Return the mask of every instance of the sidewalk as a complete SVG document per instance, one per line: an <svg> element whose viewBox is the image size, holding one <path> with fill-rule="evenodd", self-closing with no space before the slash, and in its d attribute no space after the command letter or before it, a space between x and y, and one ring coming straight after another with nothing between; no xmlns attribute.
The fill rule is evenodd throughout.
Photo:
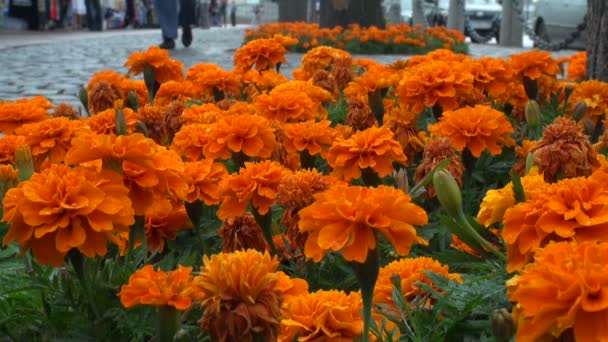
<svg viewBox="0 0 608 342"><path fill-rule="evenodd" d="M117 30L101 32L0 32L0 100L10 100L38 95L47 96L53 103L66 102L79 105L78 94L79 90L90 78L96 72L107 69L125 73L124 62L131 53L144 50L160 42L160 30ZM194 40L190 48L184 48L178 38L176 49L171 51L171 56L183 62L186 69L197 63L212 62L228 70L233 68L233 52L243 43L244 26L204 29L193 29ZM494 45L470 44L470 54L474 57L488 56L493 57L507 57L511 54L529 50L528 48L507 48ZM292 70L301 63L302 54L290 53L287 57L288 63L281 68L282 73L290 78ZM382 63L391 63L396 60L409 57L404 55L359 55L355 57L372 58ZM554 54L558 56L569 55L575 51L565 50Z"/></svg>

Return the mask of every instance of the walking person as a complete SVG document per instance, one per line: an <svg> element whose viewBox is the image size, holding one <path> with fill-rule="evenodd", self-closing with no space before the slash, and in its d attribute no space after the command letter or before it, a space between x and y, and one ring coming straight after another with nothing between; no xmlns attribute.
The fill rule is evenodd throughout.
<svg viewBox="0 0 608 342"><path fill-rule="evenodd" d="M175 49L175 39L177 39L178 33L178 23L182 28L182 42L185 47L189 47L192 41L192 30L191 25L195 24L196 3L195 0L179 0L179 15L178 12L178 5L177 0L155 0L155 4L158 11L159 19L163 40L159 47L163 49Z"/></svg>
<svg viewBox="0 0 608 342"><path fill-rule="evenodd" d="M86 12L87 21L87 25L90 31L102 31L102 11L101 7L100 0L85 0Z"/></svg>
<svg viewBox="0 0 608 342"><path fill-rule="evenodd" d="M231 2L230 15L231 24L233 27L236 26L236 16L237 6L235 0L234 0Z"/></svg>
<svg viewBox="0 0 608 342"><path fill-rule="evenodd" d="M219 20L218 16L219 8L217 0L212 0L210 1L209 10L209 15L211 19L211 26L219 26Z"/></svg>
<svg viewBox="0 0 608 342"><path fill-rule="evenodd" d="M224 26L223 27L227 26L227 0L220 0L219 10L220 22L220 26Z"/></svg>

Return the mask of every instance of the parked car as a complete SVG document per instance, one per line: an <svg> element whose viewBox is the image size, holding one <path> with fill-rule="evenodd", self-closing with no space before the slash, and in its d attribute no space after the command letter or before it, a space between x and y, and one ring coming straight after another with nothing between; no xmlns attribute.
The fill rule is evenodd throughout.
<svg viewBox="0 0 608 342"><path fill-rule="evenodd" d="M498 42L500 31L500 24L502 12L502 6L495 0L465 0L465 16L470 21L471 27L479 36L486 37L489 33L494 33L494 36ZM434 8L427 16L431 25L435 26L446 25L449 8L449 4L450 0L437 0ZM477 37L472 37L472 33L465 29L465 35L470 37L473 42L479 42Z"/></svg>
<svg viewBox="0 0 608 342"><path fill-rule="evenodd" d="M577 27L583 20L587 12L587 0L537 0L533 22L535 34L544 40L553 43L562 41L576 31ZM583 49L585 48L585 32L583 32L579 38L572 43L569 47Z"/></svg>

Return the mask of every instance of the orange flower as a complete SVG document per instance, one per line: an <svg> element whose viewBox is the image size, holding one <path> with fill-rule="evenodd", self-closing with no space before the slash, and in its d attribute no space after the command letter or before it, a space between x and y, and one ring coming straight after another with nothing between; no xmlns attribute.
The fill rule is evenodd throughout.
<svg viewBox="0 0 608 342"><path fill-rule="evenodd" d="M3 202L4 212L3 221L10 224L9 230L3 241L3 246L15 240L21 245L23 254L26 250L31 249L35 258L41 263L61 267L68 251L75 248L88 257L92 257L105 255L107 250L106 239L123 248L128 235L128 227L134 223L134 214L128 194L128 190L122 183L120 175L111 171L97 172L82 168L74 168L52 163L47 169L33 175L29 181L22 182L15 188L8 191Z"/></svg>
<svg viewBox="0 0 608 342"><path fill-rule="evenodd" d="M281 293L277 287L279 276L276 270L278 263L276 257L272 258L267 252L263 254L257 251L251 250L215 254L210 257L204 255L200 275L194 278L193 283L194 292L197 300L204 309L203 317L199 320L202 330L210 332L212 340L222 342L233 341L254 342L256 335L266 341L275 341L278 336L281 318Z"/></svg>
<svg viewBox="0 0 608 342"><path fill-rule="evenodd" d="M247 84L251 84L255 85L256 91L251 93L250 95L253 99L254 95L251 94L256 94L258 90L262 92L270 90L275 87L279 85L288 81L287 77L277 72L276 70L272 69L265 70L260 72L254 69L250 69L242 75L242 79L243 83Z"/></svg>
<svg viewBox="0 0 608 342"><path fill-rule="evenodd" d="M511 301L515 302L513 316L518 326L516 341L559 340L560 335L569 334L568 330L572 329L574 341L608 341L608 331L606 323L608 319L608 301L605 296L608 283L607 273L608 243L583 243L578 245L565 242L551 244L537 252L533 263L527 265L520 274L507 281L507 293Z"/></svg>
<svg viewBox="0 0 608 342"><path fill-rule="evenodd" d="M6 192L10 189L16 186L19 182L19 176L18 172L12 165L8 165L0 164L0 199L4 198Z"/></svg>
<svg viewBox="0 0 608 342"><path fill-rule="evenodd" d="M438 123L430 126L429 131L436 136L446 136L451 138L454 148L459 151L463 151L465 147L469 149L473 156L480 157L483 150L488 150L490 154L495 155L501 154L503 146L513 146L515 142L510 135L515 131L503 113L488 106L478 105L477 106L462 108L457 110L444 112Z"/></svg>
<svg viewBox="0 0 608 342"><path fill-rule="evenodd" d="M593 167L598 167L597 154L595 150L588 140L577 126L575 120L559 117L553 123L545 127L542 138L530 151L534 156L534 164L539 167L539 172L544 174L545 182L554 182L561 178L567 178L585 176L591 175Z"/></svg>
<svg viewBox="0 0 608 342"><path fill-rule="evenodd" d="M170 306L174 307L178 310L186 310L190 308L192 303L192 299L188 294L192 282L191 267L185 267L180 264L177 270L166 272L159 270L155 271L153 265L146 265L130 276L128 284L122 285L119 293L120 299L123 306L128 309L138 305Z"/></svg>
<svg viewBox="0 0 608 342"><path fill-rule="evenodd" d="M316 122L312 120L308 120L297 123L288 123L283 125L285 137L283 143L288 153L292 153L306 151L312 156L319 154L323 156L328 148L332 144L335 139L337 134L333 128L331 128L331 121L327 120Z"/></svg>
<svg viewBox="0 0 608 342"><path fill-rule="evenodd" d="M208 141L208 125L194 123L192 124L183 125L177 133L176 133L172 142L171 149L180 155L191 161L196 161L203 158L203 149Z"/></svg>
<svg viewBox="0 0 608 342"><path fill-rule="evenodd" d="M129 68L128 73L130 75L137 75L143 72L145 65L150 65L154 71L156 81L161 84L172 80L175 81L179 81L183 80L183 64L180 62L170 58L167 50L163 50L156 46L151 46L146 52L136 52L131 54L128 58L124 66Z"/></svg>
<svg viewBox="0 0 608 342"><path fill-rule="evenodd" d="M73 106L67 103L62 102L57 105L54 109L52 116L55 118L61 117L65 117L71 119L77 119L81 116L80 115Z"/></svg>
<svg viewBox="0 0 608 342"><path fill-rule="evenodd" d="M584 80L586 75L586 66L587 58L586 51L582 51L580 52L574 53L569 61L567 69L567 79L571 80L576 81Z"/></svg>
<svg viewBox="0 0 608 342"><path fill-rule="evenodd" d="M83 129L83 121L75 120L70 120L64 117L59 117L35 123L24 125L16 129L15 134L24 136L26 142L30 147L32 154L36 159L36 165L41 165L44 160L48 159L50 163L61 163L63 160L67 151L71 145L71 140L79 129Z"/></svg>
<svg viewBox="0 0 608 342"><path fill-rule="evenodd" d="M244 72L254 67L256 70L260 71L273 68L277 65L287 63L285 56L288 52L286 48L278 41L274 39L258 39L249 42L235 51L234 58L234 63L236 68Z"/></svg>
<svg viewBox="0 0 608 342"><path fill-rule="evenodd" d="M595 80L591 80L582 82L576 86L569 99L569 102L573 107L580 102L584 102L587 107L585 114L585 118L590 118L595 122L604 119L608 113L608 83Z"/></svg>
<svg viewBox="0 0 608 342"><path fill-rule="evenodd" d="M256 97L253 105L258 114L272 120L277 120L282 123L289 121L302 121L314 119L316 114L315 110L316 104L305 93L294 90L285 90L281 91L278 86L268 94L260 95Z"/></svg>
<svg viewBox="0 0 608 342"><path fill-rule="evenodd" d="M52 108L52 104L45 98L40 96L29 99L22 99L11 102L0 101L0 132L7 134L11 134L17 128L24 124L42 121L51 118L47 110Z"/></svg>
<svg viewBox="0 0 608 342"><path fill-rule="evenodd" d="M366 261L368 250L377 248L376 232L382 234L395 248L400 255L407 255L412 244L416 242L426 244L425 240L417 236L413 225L425 225L428 220L426 213L422 208L410 203L410 197L400 190L382 185L377 188L371 188L356 186L334 186L328 190L314 195L316 201L311 205L299 211L300 219L299 228L301 232L309 234L304 251L307 258L319 263L327 252L341 250L345 259L361 263Z"/></svg>
<svg viewBox="0 0 608 342"><path fill-rule="evenodd" d="M431 52L424 54L413 56L407 60L407 66L411 68L418 65L427 63L440 61L441 62L470 62L471 58L465 54L455 53L453 51L446 49L438 49Z"/></svg>
<svg viewBox="0 0 608 342"><path fill-rule="evenodd" d="M463 279L459 274L449 273L449 267L429 257L419 257L417 258L406 258L391 262L380 269L374 292L373 299L373 304L384 304L392 308L396 308L392 295L393 291L393 282L390 278L394 275L399 275L401 279L401 289L408 304L424 292L417 283L423 283L434 289L432 281L425 272L431 272L439 274L448 279L454 280L462 283ZM384 308L376 308L381 311ZM434 304L430 302L426 304Z"/></svg>
<svg viewBox="0 0 608 342"><path fill-rule="evenodd" d="M221 192L221 188L219 185L220 180L227 175L227 170L223 163L216 163L209 159L205 160L184 163L184 174L188 179L189 189L186 197L186 201L191 203L197 200L203 201L207 206L215 205L220 202Z"/></svg>
<svg viewBox="0 0 608 342"><path fill-rule="evenodd" d="M457 62L453 62L434 61L427 63L423 63L405 70L402 78L397 89L397 93L399 97L399 101L404 105L405 109L416 113L420 113L427 107L432 107L437 104L441 106L443 110L452 110L458 108L458 98L469 93L473 90L473 77L464 64Z"/></svg>
<svg viewBox="0 0 608 342"><path fill-rule="evenodd" d="M165 106L176 100L183 101L185 102L196 96L196 92L195 87L192 82L179 80L180 81L175 81L171 80L173 81L168 81L162 84L158 90L154 98L154 104L160 106Z"/></svg>
<svg viewBox="0 0 608 342"><path fill-rule="evenodd" d="M513 80L513 71L510 64L500 58L483 57L468 64L474 77L474 88L479 89L487 93L492 98L496 98L504 94L507 90L507 85Z"/></svg>
<svg viewBox="0 0 608 342"><path fill-rule="evenodd" d="M533 50L531 51L511 55L510 63L515 73L533 80L535 80L543 76L555 77L560 70L559 66L556 60L552 58L550 52L546 51Z"/></svg>
<svg viewBox="0 0 608 342"><path fill-rule="evenodd" d="M504 226L502 235L507 245L508 271L512 272L520 268L528 262L537 248L545 246L549 241L574 240L579 242L588 241L606 241L608 237L608 207L604 205L608 199L608 174L601 171L596 171L588 178L576 178L566 179L550 185L537 195L507 210L504 216Z"/></svg>
<svg viewBox="0 0 608 342"><path fill-rule="evenodd" d="M313 293L302 295L287 302L283 311L285 316L281 322L281 332L278 341L282 342L301 341L331 341L342 342L359 340L363 331L363 320L360 313L362 309L362 300L359 292L351 292L348 296L345 292L335 290L325 291L321 290Z"/></svg>
<svg viewBox="0 0 608 342"><path fill-rule="evenodd" d="M327 112L323 104L328 103L334 100L333 95L328 91L309 82L294 80L277 85L273 91L277 96L281 96L282 93L286 96L294 92L304 93L311 99L315 106L315 115L320 118L324 118L327 116Z"/></svg>
<svg viewBox="0 0 608 342"><path fill-rule="evenodd" d="M348 99L348 104L347 115L345 119L345 123L350 126L356 131L363 131L371 127L379 125L378 123L366 98L362 97L352 97Z"/></svg>
<svg viewBox="0 0 608 342"><path fill-rule="evenodd" d="M359 131L347 139L338 139L330 148L327 155L327 162L333 169L332 175L347 181L361 177L363 169L372 168L381 178L393 173L393 162L405 163L406 157L400 144L395 140L392 132L387 127L372 127L364 131Z"/></svg>
<svg viewBox="0 0 608 342"><path fill-rule="evenodd" d="M151 253L157 252L162 255L165 245L165 239L170 240L176 240L175 232L181 230L192 229L192 224L186 212L184 205L181 203L173 205L167 201L156 201L147 211L144 218L144 229L148 248Z"/></svg>
<svg viewBox="0 0 608 342"><path fill-rule="evenodd" d="M222 117L217 121L207 126L207 142L203 148L203 152L206 158L213 159L229 159L233 153L242 153L250 157L255 157L266 158L270 157L275 147L276 142L273 128L268 120L261 115L231 115Z"/></svg>
<svg viewBox="0 0 608 342"><path fill-rule="evenodd" d="M223 191L221 207L217 213L218 217L223 220L231 216L239 216L243 214L250 202L253 206L261 215L265 215L276 201L277 197L277 191L282 175L288 171L277 162L265 160L257 163L245 162L245 166L239 170L239 174L230 175L222 180Z"/></svg>
<svg viewBox="0 0 608 342"><path fill-rule="evenodd" d="M338 82L339 86L343 87L346 83L341 83L338 76L339 64L348 65L349 76L352 78L352 59L349 53L345 51L327 46L320 46L312 49L302 56L302 61L301 68L294 71L294 78L300 80L306 81L312 78L314 74L317 70L330 70Z"/></svg>
<svg viewBox="0 0 608 342"><path fill-rule="evenodd" d="M15 164L15 153L17 148L25 146L29 146L28 145L24 136L12 135L5 135L0 138L0 164Z"/></svg>
<svg viewBox="0 0 608 342"><path fill-rule="evenodd" d="M110 82L103 80L99 80L90 87L88 91L88 105L92 114L114 108L119 107L122 100L121 91L120 89L114 86Z"/></svg>
<svg viewBox="0 0 608 342"><path fill-rule="evenodd" d="M281 271L277 271L278 279L276 286L277 290L281 291L283 302L283 308L291 300L308 294L309 286L305 279L297 278L291 278L285 273Z"/></svg>
<svg viewBox="0 0 608 342"><path fill-rule="evenodd" d="M222 238L223 252L232 252L240 250L254 249L260 252L264 252L269 248L264 238L262 230L252 214L246 211L242 216L234 217L229 217L224 220L223 221L222 225L218 231L218 235Z"/></svg>
<svg viewBox="0 0 608 342"><path fill-rule="evenodd" d="M93 116L85 120L87 126L94 132L98 134L116 134L116 109L108 109L101 112L97 113ZM122 110L125 116L126 122L127 133L131 133L134 132L137 119L137 115L129 108L124 108L120 110Z"/></svg>
<svg viewBox="0 0 608 342"><path fill-rule="evenodd" d="M239 94L241 86L239 75L234 72L228 72L215 64L209 63L203 63L192 66L187 72L187 79L197 86L205 94L214 95L214 91L222 92L227 95L231 95L235 96Z"/></svg>
<svg viewBox="0 0 608 342"><path fill-rule="evenodd" d="M451 139L447 137L437 137L429 140L424 147L423 159L416 169L414 179L417 183L422 181L438 164L447 159L451 160L450 161L446 169L454 178L459 186L462 187L462 177L464 170L464 166L460 157L453 149ZM430 184L426 188L429 199L437 195L432 184Z"/></svg>
<svg viewBox="0 0 608 342"><path fill-rule="evenodd" d="M213 103L205 103L201 105L193 105L189 107L185 108L181 116L181 119L184 125L191 124L191 123L208 124L212 123L216 121L223 115L223 111Z"/></svg>
<svg viewBox="0 0 608 342"><path fill-rule="evenodd" d="M384 65L376 65L372 67L363 75L354 79L354 81L350 82L344 90L344 97L362 97L367 98L368 95L378 90L387 89L397 85L401 78L401 73L394 69Z"/></svg>

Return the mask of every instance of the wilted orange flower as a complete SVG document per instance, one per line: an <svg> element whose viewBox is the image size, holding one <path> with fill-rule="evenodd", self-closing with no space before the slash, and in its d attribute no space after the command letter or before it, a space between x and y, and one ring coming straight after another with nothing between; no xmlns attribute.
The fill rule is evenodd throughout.
<svg viewBox="0 0 608 342"><path fill-rule="evenodd" d="M119 294L122 305L126 308L131 308L138 305L169 306L175 307L178 310L186 310L191 307L192 299L188 293L192 282L192 267L186 267L179 265L178 269L173 271L165 272L161 270L154 270L153 265L146 265L130 276L128 284L122 285Z"/></svg>
<svg viewBox="0 0 608 342"><path fill-rule="evenodd" d="M520 274L507 281L507 293L511 301L515 303L513 317L518 326L516 340L523 341L557 340L571 328L574 341L601 341L608 340L608 331L605 324L608 319L608 302L604 294L608 286L606 275L608 268L606 261L608 257L608 243L582 243L578 245L565 242L551 244L537 251L533 263L527 265Z"/></svg>
<svg viewBox="0 0 608 342"><path fill-rule="evenodd" d="M209 125L193 123L191 124L183 125L175 135L172 142L171 149L178 153L180 155L191 161L196 161L203 158L203 149L208 141L208 134L207 130Z"/></svg>
<svg viewBox="0 0 608 342"><path fill-rule="evenodd" d="M450 137L437 137L429 140L424 147L423 158L415 172L415 182L421 182L438 164L447 159L451 160L446 168L446 169L454 178L459 186L462 187L462 176L464 171L464 167L460 156L455 153ZM436 195L434 187L430 183L426 188L429 199Z"/></svg>
<svg viewBox="0 0 608 342"><path fill-rule="evenodd" d="M145 65L150 65L154 71L156 81L161 84L168 81L179 81L183 80L183 64L176 60L170 58L167 50L161 49L157 46L151 46L146 52L136 52L131 54L128 58L124 66L129 68L128 73L130 75L137 75L143 72Z"/></svg>
<svg viewBox="0 0 608 342"><path fill-rule="evenodd" d="M11 134L17 128L24 124L42 121L51 118L47 110L53 107L51 103L45 98L40 96L27 99L22 99L12 102L0 101L0 132L7 134Z"/></svg>
<svg viewBox="0 0 608 342"><path fill-rule="evenodd" d="M402 191L388 186L380 186L376 188L371 188L356 186L345 187L337 185L326 191L314 195L315 203L299 211L300 219L299 228L301 232L309 234L304 251L307 258L319 263L327 252L341 250L345 259L361 263L365 261L369 250L377 248L376 233L382 234L395 248L400 255L407 255L413 242L426 244L425 240L417 236L413 225L425 225L429 219L423 209L410 202L411 198Z"/></svg>
<svg viewBox="0 0 608 342"><path fill-rule="evenodd" d="M441 106L443 110L452 110L458 108L458 98L472 91L473 87L473 77L464 65L458 62L453 62L433 61L435 62L423 63L405 70L401 80L397 89L397 93L400 102L404 105L405 109L416 113L420 113L427 107L432 107L437 104Z"/></svg>
<svg viewBox="0 0 608 342"><path fill-rule="evenodd" d="M166 134L164 127L163 120L163 109L161 106L146 104L139 107L137 114L137 119L143 123L147 130L147 136L152 139L156 142L160 144L164 141Z"/></svg>
<svg viewBox="0 0 608 342"><path fill-rule="evenodd" d="M588 140L577 126L575 121L571 119L562 117L558 117L553 123L545 127L542 139L529 151L534 154L534 164L539 167L539 172L544 174L545 181L550 182L554 182L562 178L569 178L574 177L587 176L592 173L592 167L600 166L597 160L597 154L595 150Z"/></svg>
<svg viewBox="0 0 608 342"><path fill-rule="evenodd" d="M347 115L345 119L345 124L349 125L356 131L362 131L374 126L379 125L373 113L371 108L368 103L367 99L360 97L352 97L348 99L348 104Z"/></svg>
<svg viewBox="0 0 608 342"><path fill-rule="evenodd" d="M576 86L569 99L569 103L573 107L580 102L584 102L587 108L585 115L586 118L590 118L595 122L604 119L608 113L608 83L595 80L591 80L582 82Z"/></svg>
<svg viewBox="0 0 608 342"><path fill-rule="evenodd" d="M151 253L158 252L160 255L163 251L165 246L165 240L176 240L175 232L192 228L192 224L187 214L183 203L178 203L172 204L167 201L156 201L147 211L144 218L144 229L148 248Z"/></svg>
<svg viewBox="0 0 608 342"><path fill-rule="evenodd" d="M419 257L417 258L404 258L390 263L380 269L374 292L373 299L374 305L383 304L393 308L397 307L392 296L394 286L391 277L394 275L399 275L401 280L401 288L405 298L408 303L412 301L424 291L417 283L424 283L434 289L432 281L425 272L431 272L439 274L448 279L463 282L462 278L459 274L449 273L449 267L429 257ZM434 304L429 298L429 302L424 304ZM378 308L376 310L383 310L384 308Z"/></svg>
<svg viewBox="0 0 608 342"><path fill-rule="evenodd" d="M74 168L52 163L47 169L33 175L30 180L22 182L15 188L8 191L3 201L4 215L2 220L10 224L9 230L3 241L3 246L15 240L20 243L22 253L30 249L38 262L59 267L63 265L64 258L70 249L75 248L88 257L102 256L107 252L106 239L122 247L128 237L128 227L134 223L134 214L128 194L128 189L123 185L120 175L112 171L97 172L82 168Z"/></svg>
<svg viewBox="0 0 608 342"><path fill-rule="evenodd" d="M555 77L560 70L559 66L556 60L552 58L551 53L547 51L533 50L531 51L511 55L510 63L515 73L533 80L537 79L544 75L545 76Z"/></svg>
<svg viewBox="0 0 608 342"><path fill-rule="evenodd" d="M301 341L352 341L360 339L363 331L363 320L360 313L362 309L362 300L359 292L352 292L348 295L342 291L333 290L325 291L321 290L316 292L300 296L287 302L283 311L285 316L281 322L281 332L278 341L282 342Z"/></svg>
<svg viewBox="0 0 608 342"><path fill-rule="evenodd" d="M278 193L278 188L282 175L287 171L282 165L277 162L266 160L257 163L245 162L245 166L239 170L239 174L229 175L222 180L223 191L221 207L217 213L218 217L223 220L231 216L239 216L243 214L250 202L260 215L265 215L276 201Z"/></svg>
<svg viewBox="0 0 608 342"><path fill-rule="evenodd" d="M492 98L497 98L503 95L507 90L507 85L513 80L513 70L508 62L500 58L483 57L468 63L468 65L474 77L474 88L479 89L485 92Z"/></svg>
<svg viewBox="0 0 608 342"><path fill-rule="evenodd" d="M0 138L0 164L15 164L15 153L17 148L25 146L28 146L26 140L25 136L11 135L5 135Z"/></svg>
<svg viewBox="0 0 608 342"><path fill-rule="evenodd" d="M541 192L527 200L507 210L504 216L504 226L502 235L507 245L508 271L512 272L520 268L530 260L536 248L543 247L550 241L573 240L580 242L587 241L606 241L608 237L608 208L605 204L608 199L608 174L601 171L596 171L588 179L583 177L566 179L548 186Z"/></svg>
<svg viewBox="0 0 608 342"><path fill-rule="evenodd" d="M204 147L203 152L206 158L215 159L229 159L233 153L242 153L250 157L255 157L266 158L270 157L276 145L276 141L274 131L269 121L264 116L243 114L245 115L234 115L224 116L217 121L207 126L207 142Z"/></svg>
<svg viewBox="0 0 608 342"><path fill-rule="evenodd" d="M281 91L278 86L268 94L263 94L256 97L253 105L258 114L272 120L277 120L282 123L297 121L302 121L314 119L316 115L315 109L316 105L305 93L293 90L287 90Z"/></svg>
<svg viewBox="0 0 608 342"><path fill-rule="evenodd" d="M574 53L571 57L568 64L567 71L567 79L571 80L576 81L584 80L586 75L586 68L587 56L586 51L579 51L581 52Z"/></svg>
<svg viewBox="0 0 608 342"><path fill-rule="evenodd" d="M80 115L73 106L67 103L62 102L57 105L54 109L54 111L52 115L54 118L62 117L66 117L70 119L78 119Z"/></svg>
<svg viewBox="0 0 608 342"><path fill-rule="evenodd" d="M268 247L263 235L262 229L261 229L252 213L246 212L241 216L235 217L229 217L224 220L223 221L222 225L218 231L218 235L222 238L223 252L233 252L239 250L253 249L262 252L266 251Z"/></svg>
<svg viewBox="0 0 608 342"><path fill-rule="evenodd" d="M288 153L292 153L305 151L312 156L319 154L323 156L328 148L332 144L336 137L336 131L331 127L331 121L325 120L317 122L313 120L309 120L297 123L288 123L283 125L284 133L284 138L283 143Z"/></svg>
<svg viewBox="0 0 608 342"><path fill-rule="evenodd" d="M239 94L241 85L239 74L233 71L231 72L225 70L215 64L209 63L203 63L192 66L187 72L187 80L191 81L199 89L205 94L214 95L214 91L224 93L224 95L228 95L235 96Z"/></svg>
<svg viewBox="0 0 608 342"><path fill-rule="evenodd" d="M505 212L516 204L516 203L511 181L507 185L500 189L491 189L487 191L482 201L477 217L478 222L487 227L503 220ZM543 192L548 185L544 180L543 175L538 173L537 169L533 168L532 172L520 178L526 200L530 200Z"/></svg>
<svg viewBox="0 0 608 342"><path fill-rule="evenodd" d="M251 342L256 341L255 336L261 337L263 341L275 341L278 335L281 319L281 293L277 287L279 276L276 271L278 264L276 257L271 257L267 251L263 254L255 250L250 249L245 251L238 251L231 253L221 253L203 257L203 265L198 276L194 277L193 286L196 299L204 309L203 317L199 320L202 330L209 332L213 340L222 342L235 341Z"/></svg>
<svg viewBox="0 0 608 342"><path fill-rule="evenodd" d="M88 90L88 106L92 114L110 109L115 108L117 101L122 99L121 89L115 86L111 82L104 80L97 80Z"/></svg>
<svg viewBox="0 0 608 342"><path fill-rule="evenodd" d="M495 155L502 153L502 146L512 146L516 142L510 137L514 130L510 123L502 112L496 110L489 106L478 105L474 107L467 107L452 111L445 111L437 124L431 125L428 130L435 136L446 136L451 138L454 148L459 151L463 151L465 147L469 149L473 156L480 157L483 150L488 150L490 154Z"/></svg>
<svg viewBox="0 0 608 342"><path fill-rule="evenodd" d="M25 137L26 144L30 146L32 155L35 159L35 166L41 165L43 161L48 159L50 163L61 163L68 149L70 148L72 139L78 130L84 130L83 126L84 122L77 120L70 120L64 117L57 117L59 118L48 119L37 123L27 124L16 129L15 134L20 135Z"/></svg>
<svg viewBox="0 0 608 342"><path fill-rule="evenodd" d="M234 55L234 61L235 67L243 72L254 67L256 70L260 71L272 68L279 64L287 63L285 56L289 51L278 41L274 39L258 39L249 42L243 46L237 49Z"/></svg>
<svg viewBox="0 0 608 342"><path fill-rule="evenodd" d="M325 70L317 70L314 74L311 80L314 85L324 89L329 92L336 98L339 94L340 90L337 82L334 76L329 72Z"/></svg>
<svg viewBox="0 0 608 342"><path fill-rule="evenodd" d="M108 109L101 112L97 113L93 116L85 120L87 126L94 132L98 134L116 134L116 109ZM129 108L121 108L125 116L126 122L127 133L131 133L134 132L137 120L137 116L135 112Z"/></svg>
<svg viewBox="0 0 608 342"><path fill-rule="evenodd" d="M419 132L416 124L418 115L410 111L405 110L400 106L394 106L388 109L384 117L384 125L390 129L394 134L395 138L402 146L409 162L414 160L416 154L424 149L425 132Z"/></svg>
<svg viewBox="0 0 608 342"><path fill-rule="evenodd" d="M364 131L359 131L347 139L342 139L338 138L330 148L327 155L327 162L333 169L332 175L343 179L347 181L361 177L363 169L372 168L381 178L393 173L393 162L405 163L406 157L400 144L395 140L392 132L387 127L372 127Z"/></svg>
<svg viewBox="0 0 608 342"><path fill-rule="evenodd" d="M189 189L186 197L186 201L191 203L197 200L203 201L207 205L215 205L220 202L221 190L219 183L222 178L227 175L227 170L224 164L215 162L212 160L208 159L204 160L184 163L184 176L188 178Z"/></svg>

